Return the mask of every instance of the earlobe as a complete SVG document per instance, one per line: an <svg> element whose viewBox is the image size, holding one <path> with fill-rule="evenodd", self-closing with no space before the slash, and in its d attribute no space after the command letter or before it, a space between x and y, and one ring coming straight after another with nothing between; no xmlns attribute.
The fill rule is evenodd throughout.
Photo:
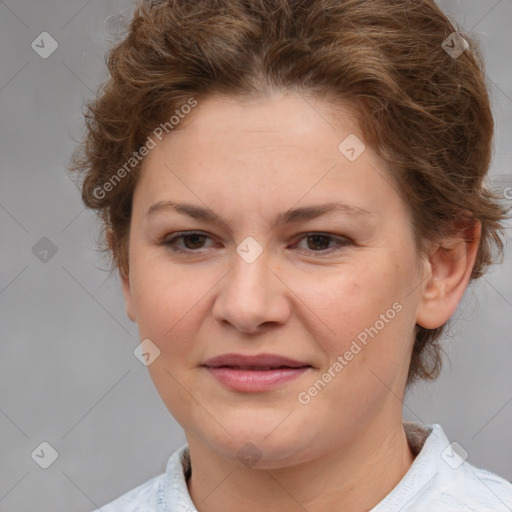
<svg viewBox="0 0 512 512"><path fill-rule="evenodd" d="M425 280L416 323L426 329L435 329L445 324L455 311L468 285L476 258L481 237L481 223L473 220L466 227L458 231L457 235L440 244L433 245L428 256L427 268L428 276Z"/></svg>

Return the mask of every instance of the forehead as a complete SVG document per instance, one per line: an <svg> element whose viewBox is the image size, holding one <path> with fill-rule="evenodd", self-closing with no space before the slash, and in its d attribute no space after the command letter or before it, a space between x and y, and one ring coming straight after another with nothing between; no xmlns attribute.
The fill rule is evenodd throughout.
<svg viewBox="0 0 512 512"><path fill-rule="evenodd" d="M311 147L318 139L323 140L328 132L334 140L325 141L336 143L346 130L349 133L359 133L355 111L348 106L294 93L283 93L270 96L262 96L242 98L216 95L199 101L197 106L178 126L174 134L179 140L180 136L198 136L196 143L200 144L205 141L204 137L218 148L219 142L222 148L226 134L235 136L240 143L246 142L248 146L267 139L271 142L277 143L281 140L299 140L303 143L311 140Z"/></svg>
<svg viewBox="0 0 512 512"><path fill-rule="evenodd" d="M263 213L272 204L285 211L298 201L341 200L364 209L375 209L389 202L396 192L390 185L391 179L385 164L364 142L353 111L347 107L294 94L265 98L243 99L217 96L201 101L175 131L166 135L146 157L137 193L145 203L177 199L185 196L190 202L211 204L219 201L238 210L251 209Z"/></svg>

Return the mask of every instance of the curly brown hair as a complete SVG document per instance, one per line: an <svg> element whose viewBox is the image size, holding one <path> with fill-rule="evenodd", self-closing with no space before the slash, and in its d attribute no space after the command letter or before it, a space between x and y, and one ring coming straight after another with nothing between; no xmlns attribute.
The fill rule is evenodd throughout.
<svg viewBox="0 0 512 512"><path fill-rule="evenodd" d="M506 211L484 184L491 158L494 127L479 40L456 29L432 0L140 0L136 5L127 31L108 53L107 64L110 76L86 108L86 136L73 155L69 170L84 178L81 184L83 202L99 214L102 227L101 249L111 254L111 271L117 269L122 277L128 275L128 246L133 192L141 166L144 146L155 127L169 122L169 116L186 105L214 94L249 97L275 90L292 91L353 107L366 144L390 164L398 189L410 208L417 240L443 240L457 219L467 214L481 223L482 237L471 278L479 278L493 259L494 250L503 254L502 224ZM442 353L439 338L445 326L432 330L417 326L407 385L419 378L435 379L441 370ZM466 43L460 56L447 51Z"/></svg>

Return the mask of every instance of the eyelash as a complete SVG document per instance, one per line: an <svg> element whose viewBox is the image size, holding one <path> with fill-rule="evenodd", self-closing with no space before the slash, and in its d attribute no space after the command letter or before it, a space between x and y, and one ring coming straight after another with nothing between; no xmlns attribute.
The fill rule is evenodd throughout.
<svg viewBox="0 0 512 512"><path fill-rule="evenodd" d="M329 242L333 241L337 242L337 247L325 250L321 250L317 251L313 250L308 250L313 253L328 254L334 251L340 250L346 246L353 244L350 240L344 237L331 235L327 233L319 232L307 232L299 241L312 237L317 236L329 239ZM198 253L203 249L201 248L197 250L177 248L172 245L178 240L195 235L210 237L204 233L193 231L183 232L178 233L170 239L162 242L162 245L166 246L169 250L175 253L182 254L188 253L189 254Z"/></svg>

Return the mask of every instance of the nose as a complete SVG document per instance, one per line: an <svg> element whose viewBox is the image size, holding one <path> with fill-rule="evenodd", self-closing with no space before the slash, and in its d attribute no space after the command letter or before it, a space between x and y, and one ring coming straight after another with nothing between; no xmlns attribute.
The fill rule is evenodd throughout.
<svg viewBox="0 0 512 512"><path fill-rule="evenodd" d="M234 257L234 264L232 268L221 282L219 291L213 307L213 315L216 320L225 325L229 324L240 331L248 333L258 333L272 324L284 324L290 315L290 302L288 294L289 290L272 264L265 251L254 261L250 262L246 261L235 252Z"/></svg>

